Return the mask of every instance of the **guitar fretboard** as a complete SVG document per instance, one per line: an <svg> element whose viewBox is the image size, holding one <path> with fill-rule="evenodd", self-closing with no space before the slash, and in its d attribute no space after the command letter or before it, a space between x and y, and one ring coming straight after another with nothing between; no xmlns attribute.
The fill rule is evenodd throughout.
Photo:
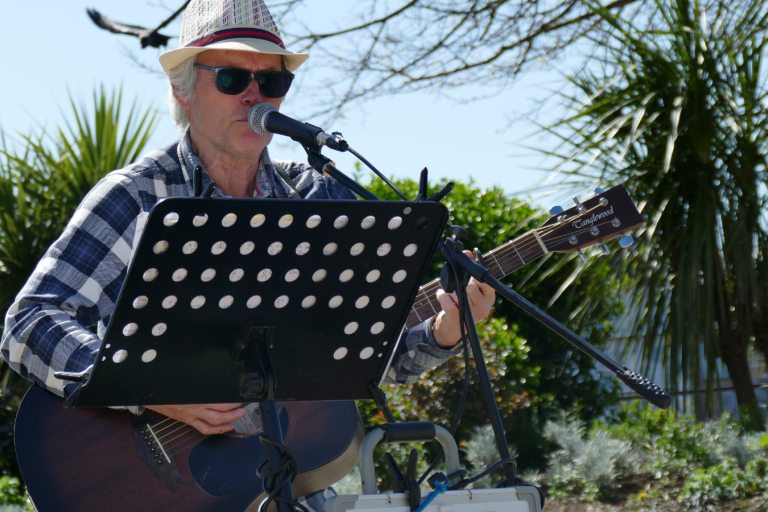
<svg viewBox="0 0 768 512"><path fill-rule="evenodd" d="M509 242L482 255L484 260L493 278L501 279L546 254L543 242L536 236L536 232L532 230ZM441 307L436 295L441 286L438 278L420 287L420 288L406 322L406 329L410 329L421 322L441 311Z"/></svg>

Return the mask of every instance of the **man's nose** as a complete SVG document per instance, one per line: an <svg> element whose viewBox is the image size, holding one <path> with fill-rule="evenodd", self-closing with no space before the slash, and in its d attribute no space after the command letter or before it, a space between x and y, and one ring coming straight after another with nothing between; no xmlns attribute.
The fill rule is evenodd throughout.
<svg viewBox="0 0 768 512"><path fill-rule="evenodd" d="M260 103L264 101L263 97L258 86L257 80L251 80L248 87L241 95L241 101L246 104L253 105Z"/></svg>

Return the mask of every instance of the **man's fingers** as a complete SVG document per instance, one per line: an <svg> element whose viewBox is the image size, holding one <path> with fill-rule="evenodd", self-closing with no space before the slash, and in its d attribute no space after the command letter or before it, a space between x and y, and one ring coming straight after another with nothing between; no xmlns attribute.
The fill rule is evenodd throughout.
<svg viewBox="0 0 768 512"><path fill-rule="evenodd" d="M201 406L202 408L209 409L222 412L240 408L244 407L245 404L207 404Z"/></svg>
<svg viewBox="0 0 768 512"><path fill-rule="evenodd" d="M199 412L198 419L201 419L214 426L229 424L243 417L246 412L240 408L227 411L218 411L211 409L204 409Z"/></svg>
<svg viewBox="0 0 768 512"><path fill-rule="evenodd" d="M458 312L458 307L456 303L454 298L443 290L439 289L436 293L436 297L441 305L442 309L447 313L454 313Z"/></svg>
<svg viewBox="0 0 768 512"><path fill-rule="evenodd" d="M222 434L229 431L233 430L234 426L230 423L221 425L213 425L204 420L198 418L189 423L193 427L203 434L206 435Z"/></svg>

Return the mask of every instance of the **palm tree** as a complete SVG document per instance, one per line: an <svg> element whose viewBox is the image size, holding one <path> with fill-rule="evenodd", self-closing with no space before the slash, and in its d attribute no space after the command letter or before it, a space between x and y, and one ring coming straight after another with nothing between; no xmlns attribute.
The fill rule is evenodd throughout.
<svg viewBox="0 0 768 512"><path fill-rule="evenodd" d="M577 113L546 129L562 139L560 148L550 154L560 159L559 169L570 187L582 187L592 182L624 183L641 208L646 222L636 248L594 268L608 264L614 277L623 281L629 310L623 319L629 347L641 351L646 371L657 362L664 363L667 382L675 391L688 392L706 382L708 411L719 379L718 364L723 362L732 380L743 420L755 427L763 425L756 413L756 398L746 358L752 346L768 356L768 330L764 317L768 310L768 276L766 264L768 238L764 216L768 119L765 105L766 93L761 69L768 9L760 0L715 1L704 6L699 0L655 0L649 26L639 29L635 19L622 19L589 0L608 28L597 42L599 51L586 68L569 79L577 93L563 95Z"/></svg>
<svg viewBox="0 0 768 512"><path fill-rule="evenodd" d="M23 136L14 145L5 134L0 133L0 313L3 319L8 308L49 246L59 235L87 192L110 171L124 167L139 157L156 126L155 113L151 108L141 110L134 101L126 116L123 110L121 92L107 94L102 88L94 93L91 110L70 100L72 121L51 134L45 132ZM0 470L18 474L13 447L13 423L18 405L28 385L0 359Z"/></svg>

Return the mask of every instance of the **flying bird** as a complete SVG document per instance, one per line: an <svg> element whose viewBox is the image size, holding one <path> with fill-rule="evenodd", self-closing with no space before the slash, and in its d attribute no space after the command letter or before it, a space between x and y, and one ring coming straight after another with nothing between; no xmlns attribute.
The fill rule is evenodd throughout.
<svg viewBox="0 0 768 512"><path fill-rule="evenodd" d="M135 36L139 38L142 48L150 46L156 48L163 46L167 46L170 37L160 34L159 31L165 27L185 10L190 0L187 0L182 6L167 19L154 29L149 29L139 26L126 24L112 20L91 8L87 9L87 13L94 23L101 28L117 34L122 34Z"/></svg>

